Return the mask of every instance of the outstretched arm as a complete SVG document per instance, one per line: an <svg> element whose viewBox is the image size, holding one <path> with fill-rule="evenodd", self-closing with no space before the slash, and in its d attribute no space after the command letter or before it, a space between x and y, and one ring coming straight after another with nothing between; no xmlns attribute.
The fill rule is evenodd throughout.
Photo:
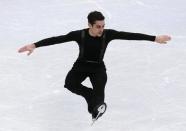
<svg viewBox="0 0 186 131"><path fill-rule="evenodd" d="M153 41L161 44L165 44L172 39L171 38L169 35L161 35L155 36L146 34L138 33L127 32L121 31L111 30L107 30L108 33L107 34L109 39L108 41L114 40L115 39L130 40L144 40Z"/></svg>
<svg viewBox="0 0 186 131"><path fill-rule="evenodd" d="M39 41L35 43L26 45L20 48L18 51L20 53L28 51L27 55L30 55L34 50L34 49L39 47L52 45L66 42L73 41L78 41L78 39L80 35L80 33L79 33L80 31L73 31L69 33L68 34L54 37L44 39Z"/></svg>

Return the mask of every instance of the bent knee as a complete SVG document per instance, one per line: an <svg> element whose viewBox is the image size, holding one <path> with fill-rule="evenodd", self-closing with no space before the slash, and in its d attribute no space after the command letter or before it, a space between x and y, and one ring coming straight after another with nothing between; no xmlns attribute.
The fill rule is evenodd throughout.
<svg viewBox="0 0 186 131"><path fill-rule="evenodd" d="M74 85L65 83L64 88L68 88L67 89L74 87L72 86Z"/></svg>
<svg viewBox="0 0 186 131"><path fill-rule="evenodd" d="M71 84L69 83L65 83L64 88L66 88L71 91L74 91L76 89L76 85Z"/></svg>

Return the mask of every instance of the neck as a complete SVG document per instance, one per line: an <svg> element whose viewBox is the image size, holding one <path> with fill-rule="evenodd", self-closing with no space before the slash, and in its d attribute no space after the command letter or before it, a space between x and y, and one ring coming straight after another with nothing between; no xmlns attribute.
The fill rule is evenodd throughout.
<svg viewBox="0 0 186 131"><path fill-rule="evenodd" d="M89 27L89 31L88 29L89 32L89 35L93 37L97 37L96 36L92 31Z"/></svg>

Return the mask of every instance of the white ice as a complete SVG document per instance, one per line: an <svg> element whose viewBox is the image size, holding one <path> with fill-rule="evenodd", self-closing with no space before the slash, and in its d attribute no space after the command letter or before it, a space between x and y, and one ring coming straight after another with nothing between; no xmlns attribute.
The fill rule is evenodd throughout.
<svg viewBox="0 0 186 131"><path fill-rule="evenodd" d="M186 131L186 43L185 45L186 37L186 0L159 0L154 1L150 0L53 0L49 1L43 0L1 0L0 3L0 108L0 131L100 131ZM21 46L49 37L65 34L73 30L87 28L87 14L94 10L102 11L106 18L106 28L112 28L118 30L133 32L138 32L155 35L167 34L172 36L172 40L166 45L162 45L147 41L121 41L117 40L110 43L105 56L105 62L107 67L108 77L108 82L106 88L106 100L108 107L107 112L96 122L94 126L90 126L91 122L91 117L87 111L86 102L80 97L75 95L68 91L63 87L66 74L71 68L78 54L78 47L76 43L72 42L51 46L36 49L34 53L29 57L24 54L18 54L17 51ZM90 86L88 79L83 84Z"/></svg>

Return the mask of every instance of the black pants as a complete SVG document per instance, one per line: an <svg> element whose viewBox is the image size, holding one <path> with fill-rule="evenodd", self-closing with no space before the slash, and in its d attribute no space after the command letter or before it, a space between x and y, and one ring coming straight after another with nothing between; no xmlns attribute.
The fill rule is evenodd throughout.
<svg viewBox="0 0 186 131"><path fill-rule="evenodd" d="M87 102L88 106L88 110L90 114L92 110L96 105L97 105L104 102L105 94L104 89L105 91L105 87L107 80L107 75L105 70L104 70L97 72L92 73L88 72L82 72L74 70L70 70L68 74L67 75L65 82L65 88L66 88L72 92L76 94L84 97ZM87 77L89 77L93 88L89 88L81 84Z"/></svg>

